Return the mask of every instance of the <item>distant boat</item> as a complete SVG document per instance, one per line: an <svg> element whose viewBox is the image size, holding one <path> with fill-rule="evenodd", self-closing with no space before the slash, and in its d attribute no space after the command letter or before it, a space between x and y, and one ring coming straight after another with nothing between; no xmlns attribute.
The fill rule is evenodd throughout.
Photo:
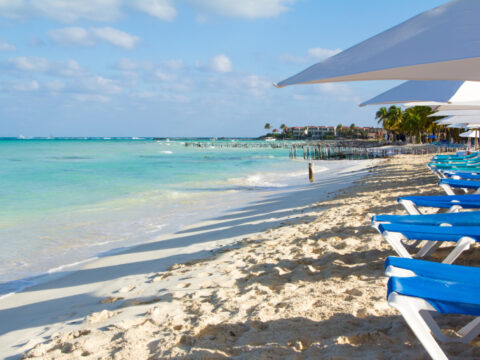
<svg viewBox="0 0 480 360"><path fill-rule="evenodd" d="M265 141L276 141L276 139L271 137L268 137L263 140Z"/></svg>

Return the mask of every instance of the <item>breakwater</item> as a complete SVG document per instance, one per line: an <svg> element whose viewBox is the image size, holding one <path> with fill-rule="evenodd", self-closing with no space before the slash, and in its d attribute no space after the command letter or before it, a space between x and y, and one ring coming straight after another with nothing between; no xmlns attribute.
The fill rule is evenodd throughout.
<svg viewBox="0 0 480 360"><path fill-rule="evenodd" d="M466 148L445 146L427 145L422 146L414 145L410 146L406 145L402 146L389 146L366 148L335 146L320 146L322 145L308 146L292 146L289 154L291 158L303 157L303 159L310 160L357 160L366 159L385 158L401 154L412 154L416 155L425 154L433 154L447 152L454 152Z"/></svg>
<svg viewBox="0 0 480 360"><path fill-rule="evenodd" d="M219 141L185 142L185 147L210 148L259 148L288 149L290 158L302 158L306 160L355 160L381 158L385 158L401 154L432 154L448 152L453 152L466 149L466 146L459 145L455 146L440 145L436 144L416 145L387 145L382 141L340 140L325 141Z"/></svg>

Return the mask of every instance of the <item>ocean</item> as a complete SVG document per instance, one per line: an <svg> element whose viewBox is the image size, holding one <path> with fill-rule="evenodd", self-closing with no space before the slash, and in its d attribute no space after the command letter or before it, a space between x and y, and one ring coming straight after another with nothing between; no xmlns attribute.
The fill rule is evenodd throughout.
<svg viewBox="0 0 480 360"><path fill-rule="evenodd" d="M188 225L220 215L226 211L242 207L262 195L290 187L305 186L308 182L306 161L289 159L287 149L224 146L235 142L252 144L256 141L224 140L211 142L205 147L184 146L186 142L198 142L199 140L105 139L0 139L0 296L13 292L34 284L42 276L124 248L151 241L158 235L177 231ZM330 161L316 163L316 178L339 171L353 165L356 161Z"/></svg>

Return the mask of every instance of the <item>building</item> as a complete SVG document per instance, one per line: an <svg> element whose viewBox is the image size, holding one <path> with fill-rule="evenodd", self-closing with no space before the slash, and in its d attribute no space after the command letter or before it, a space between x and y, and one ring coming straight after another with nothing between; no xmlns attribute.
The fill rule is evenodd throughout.
<svg viewBox="0 0 480 360"><path fill-rule="evenodd" d="M307 135L310 138L315 139L319 139L324 138L328 134L333 134L335 130L335 128L334 127L322 126L308 126Z"/></svg>
<svg viewBox="0 0 480 360"><path fill-rule="evenodd" d="M294 137L305 137L305 127L292 127L292 132Z"/></svg>

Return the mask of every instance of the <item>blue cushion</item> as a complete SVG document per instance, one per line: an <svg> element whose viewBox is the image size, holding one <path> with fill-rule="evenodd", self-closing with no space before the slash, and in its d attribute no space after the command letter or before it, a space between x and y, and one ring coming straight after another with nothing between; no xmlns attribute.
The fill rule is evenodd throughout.
<svg viewBox="0 0 480 360"><path fill-rule="evenodd" d="M470 180L466 180L446 179L441 179L439 183L439 185L443 184L447 184L451 186L452 187L465 188L476 189L480 187L480 181Z"/></svg>
<svg viewBox="0 0 480 360"><path fill-rule="evenodd" d="M389 266L393 266L398 268L410 270L419 276L436 279L468 283L477 283L480 276L480 268L476 267L466 266L447 264L415 259L398 257L388 257L385 262L385 269Z"/></svg>
<svg viewBox="0 0 480 360"><path fill-rule="evenodd" d="M400 233L410 240L422 240L445 241L456 241L465 236L471 237L477 241L480 241L480 226L443 226L420 225L404 224L393 223L389 224L380 224L378 229L382 232L387 231Z"/></svg>
<svg viewBox="0 0 480 360"><path fill-rule="evenodd" d="M377 215L372 217L372 222L401 223L405 224L428 225L439 225L446 223L455 226L480 226L480 211L473 211L471 212L450 213L438 214L416 215Z"/></svg>
<svg viewBox="0 0 480 360"><path fill-rule="evenodd" d="M425 299L429 303L440 313L457 314L462 314L480 316L480 285L476 282L469 284L423 277L419 276L415 277L407 277L403 278L395 277L391 277L388 282L387 289L387 296L393 292L403 295Z"/></svg>
<svg viewBox="0 0 480 360"><path fill-rule="evenodd" d="M463 208L475 209L480 208L480 195L443 195L439 196L412 196L400 197L397 201L406 200L412 201L415 205L420 206L428 207L445 208L449 208L455 205L459 205Z"/></svg>

